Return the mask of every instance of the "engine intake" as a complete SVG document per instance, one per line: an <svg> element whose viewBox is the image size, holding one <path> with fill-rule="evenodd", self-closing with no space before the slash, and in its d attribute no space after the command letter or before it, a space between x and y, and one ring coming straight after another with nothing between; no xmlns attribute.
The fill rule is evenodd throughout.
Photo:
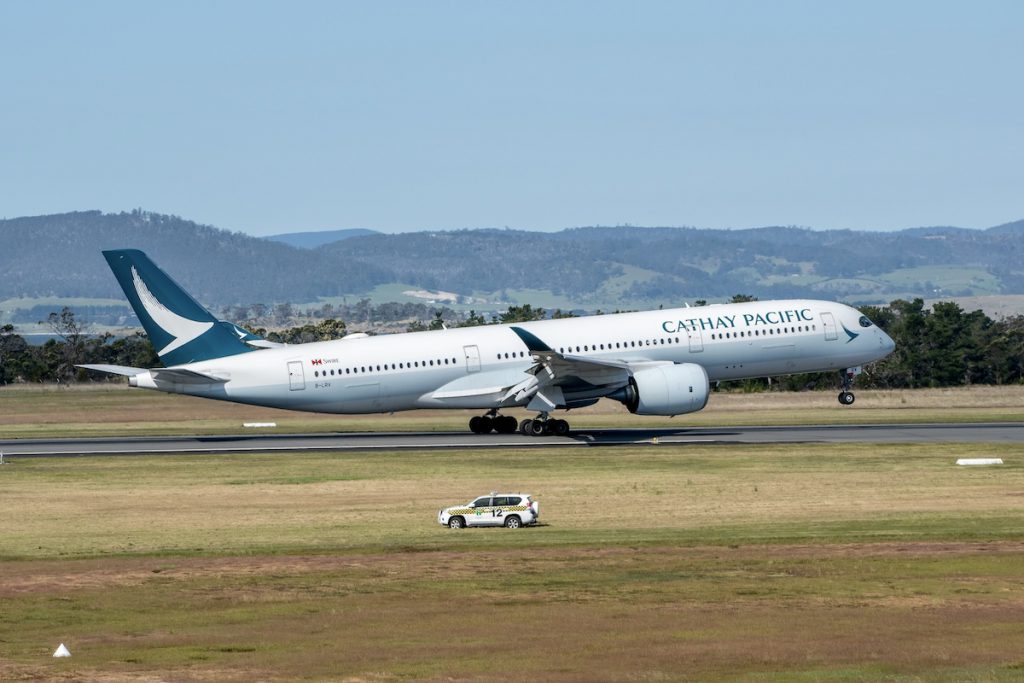
<svg viewBox="0 0 1024 683"><path fill-rule="evenodd" d="M707 405L710 389L708 377L704 368L697 364L685 363L680 364L657 366L636 371L629 379L629 384L610 396L626 405L630 412L639 415L650 415L671 416L699 411Z"/></svg>

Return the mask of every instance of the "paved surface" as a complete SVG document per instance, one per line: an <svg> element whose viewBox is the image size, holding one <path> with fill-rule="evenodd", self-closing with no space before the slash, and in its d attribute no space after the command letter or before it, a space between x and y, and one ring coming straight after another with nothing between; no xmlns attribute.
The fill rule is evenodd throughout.
<svg viewBox="0 0 1024 683"><path fill-rule="evenodd" d="M255 452L282 451L329 451L508 448L611 446L644 443L662 445L725 443L978 443L982 442L1024 443L1024 423L980 423L976 424L936 424L746 427L651 429L611 429L574 432L565 437L530 437L519 435L475 435L468 432L412 433L331 433L291 435L245 434L226 436L152 437L27 440L0 441L0 452L6 457L23 457Z"/></svg>

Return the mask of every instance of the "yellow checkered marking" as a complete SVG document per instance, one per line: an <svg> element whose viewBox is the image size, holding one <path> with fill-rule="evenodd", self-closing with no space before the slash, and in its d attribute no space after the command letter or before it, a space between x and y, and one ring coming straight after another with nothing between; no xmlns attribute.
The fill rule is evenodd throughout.
<svg viewBox="0 0 1024 683"><path fill-rule="evenodd" d="M496 509L493 506L485 508L468 508L452 510L448 513L451 515L461 515L474 514L485 509L490 510ZM530 506L521 505L519 506L500 506L496 508L506 512L515 511L526 511Z"/></svg>

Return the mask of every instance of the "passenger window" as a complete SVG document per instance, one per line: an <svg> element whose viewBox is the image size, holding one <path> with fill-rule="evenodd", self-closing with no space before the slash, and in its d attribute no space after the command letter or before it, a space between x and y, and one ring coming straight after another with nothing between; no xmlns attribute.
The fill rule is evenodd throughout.
<svg viewBox="0 0 1024 683"><path fill-rule="evenodd" d="M473 506L477 508L486 507L490 506L491 497L481 497L473 502Z"/></svg>
<svg viewBox="0 0 1024 683"><path fill-rule="evenodd" d="M522 504L522 500L521 497L508 497L506 505L511 506L517 506Z"/></svg>
<svg viewBox="0 0 1024 683"><path fill-rule="evenodd" d="M505 506L510 506L509 499L506 497L497 497L493 499L492 505L496 507Z"/></svg>

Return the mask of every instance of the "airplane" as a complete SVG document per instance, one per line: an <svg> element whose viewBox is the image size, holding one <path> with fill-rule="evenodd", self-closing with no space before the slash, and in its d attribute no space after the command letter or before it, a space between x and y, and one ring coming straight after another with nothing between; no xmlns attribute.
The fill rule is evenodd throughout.
<svg viewBox="0 0 1024 683"><path fill-rule="evenodd" d="M568 434L568 421L550 416L554 411L581 408L606 397L623 403L633 414L673 416L696 412L707 406L712 382L832 370L842 371L841 405L853 404L852 384L862 365L883 358L894 350L894 341L859 311L839 303L804 299L745 302L373 336L357 332L337 340L288 345L270 342L230 322L217 319L140 250L121 249L102 252L165 367L149 369L110 365L82 365L78 367L128 377L130 386L274 408L337 414L387 413L418 409L472 409L486 411L468 420L473 433L521 433L535 436ZM499 411L522 407L538 416L520 421Z"/></svg>

